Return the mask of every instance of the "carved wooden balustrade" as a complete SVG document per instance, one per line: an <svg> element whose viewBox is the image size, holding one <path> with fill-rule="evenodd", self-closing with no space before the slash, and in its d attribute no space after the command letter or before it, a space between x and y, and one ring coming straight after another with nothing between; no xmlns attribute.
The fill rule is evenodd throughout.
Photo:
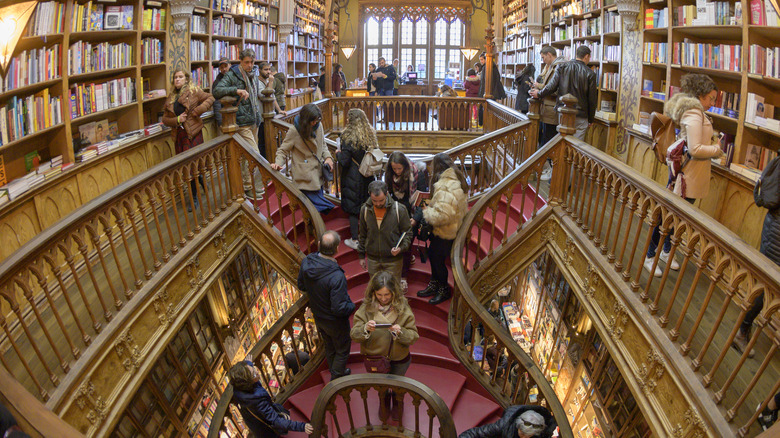
<svg viewBox="0 0 780 438"><path fill-rule="evenodd" d="M457 434L452 416L446 404L439 395L422 383L402 376L373 374L359 374L340 378L327 384L317 398L311 418L314 431L311 436L318 437L344 436L429 437L455 438ZM414 413L412 419L407 415L400 415L397 425L388 425L389 412L385 410L383 415L378 415L373 408L369 411L369 399L372 406L381 405L378 401L384 399L389 390L393 391L392 397L400 412L404 412L404 407L411 405ZM335 430L328 430L327 419L329 413ZM344 416L339 417L337 413L346 411L349 424L345 424Z"/></svg>
<svg viewBox="0 0 780 438"><path fill-rule="evenodd" d="M312 323L307 323L306 318L308 299L304 297L291 306L255 345L249 354L261 373L260 380L276 403L284 403L316 370L324 358L324 351L321 338L317 335L316 328ZM225 417L233 419L237 412L236 408L230 408L233 392L233 385L228 385L220 398L209 429L208 438L218 438ZM276 351L281 351L285 358L282 370L278 368L273 360ZM273 363L273 374L269 376L265 361ZM300 327L300 335L294 335L296 327ZM304 352L308 357L309 361L302 362ZM271 385L272 380L277 384Z"/></svg>
<svg viewBox="0 0 780 438"><path fill-rule="evenodd" d="M485 100L484 118L483 122L485 132L489 132L524 121L529 119L529 117L522 113L492 100Z"/></svg>

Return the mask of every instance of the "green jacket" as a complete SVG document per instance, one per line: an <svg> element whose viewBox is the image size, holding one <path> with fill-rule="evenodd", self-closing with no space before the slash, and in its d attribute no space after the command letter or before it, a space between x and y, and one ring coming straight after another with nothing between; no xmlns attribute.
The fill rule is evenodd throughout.
<svg viewBox="0 0 780 438"><path fill-rule="evenodd" d="M237 90L245 90L250 91L250 99L241 99L238 104L238 110L236 118L236 122L238 126L258 125L262 120L262 102L260 101L262 88L259 83L256 65L253 71L247 74L253 83L249 89L243 78L243 75L240 70L240 65L233 65L214 89L212 94L216 99L220 99L225 96L230 96L237 97ZM256 97L251 96L252 89L255 91Z"/></svg>
<svg viewBox="0 0 780 438"><path fill-rule="evenodd" d="M285 109L286 105L286 74L279 72L274 75L274 93L278 104L280 108Z"/></svg>

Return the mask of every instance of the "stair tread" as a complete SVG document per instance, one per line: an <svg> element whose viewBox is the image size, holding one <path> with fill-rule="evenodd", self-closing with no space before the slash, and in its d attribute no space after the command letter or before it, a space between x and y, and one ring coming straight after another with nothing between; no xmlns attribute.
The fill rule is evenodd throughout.
<svg viewBox="0 0 780 438"><path fill-rule="evenodd" d="M413 355L416 353L424 353L433 356L449 359L453 358L448 346L429 338L421 337L410 347L410 351ZM350 350L350 354L359 354L360 350L360 344L353 342Z"/></svg>
<svg viewBox="0 0 780 438"><path fill-rule="evenodd" d="M459 396L454 407L451 408L453 418L456 426L456 430L460 433L476 426L489 423L485 420L492 418L497 413L500 415L502 411L499 404L474 392L464 389Z"/></svg>

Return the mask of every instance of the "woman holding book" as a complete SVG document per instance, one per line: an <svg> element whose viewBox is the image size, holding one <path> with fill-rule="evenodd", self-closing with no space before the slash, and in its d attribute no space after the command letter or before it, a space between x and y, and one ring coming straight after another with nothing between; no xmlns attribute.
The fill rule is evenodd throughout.
<svg viewBox="0 0 780 438"><path fill-rule="evenodd" d="M203 136L202 132L203 124L200 115L210 109L214 101L214 97L191 83L190 71L176 70L172 78L172 92L164 107L163 124L172 128L176 155L203 143ZM194 178L190 184L196 210L198 207L198 199ZM203 186L202 177L198 177L202 188Z"/></svg>
<svg viewBox="0 0 780 438"><path fill-rule="evenodd" d="M711 159L721 157L723 153L717 138L713 138L713 127L711 119L704 112L712 106L718 94L717 86L709 76L702 74L687 74L681 78L681 91L673 96L664 106L664 112L680 129L678 138L686 141L687 153L682 156L681 170L676 178L669 177L668 187L692 204L698 199L704 198L709 190L711 167ZM660 225L654 229L644 264L645 269L651 272L660 238ZM674 230L670 230L664 242L663 249L659 257L661 262L671 263L671 270L679 270L679 265L673 258L669 261L669 253L671 249L671 235ZM657 263L653 272L656 277L662 276L662 271Z"/></svg>

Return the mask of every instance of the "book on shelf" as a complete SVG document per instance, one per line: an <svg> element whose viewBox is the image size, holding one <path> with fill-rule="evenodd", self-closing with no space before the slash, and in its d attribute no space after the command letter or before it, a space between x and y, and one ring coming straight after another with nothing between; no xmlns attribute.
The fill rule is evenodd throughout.
<svg viewBox="0 0 780 438"><path fill-rule="evenodd" d="M773 47L765 48L756 44L751 44L748 50L748 72L754 74L776 78L780 78L780 47Z"/></svg>
<svg viewBox="0 0 780 438"><path fill-rule="evenodd" d="M36 10L28 23L25 36L36 36L56 34L64 32L65 14L65 3L51 1L49 2L41 2L36 6Z"/></svg>
<svg viewBox="0 0 780 438"><path fill-rule="evenodd" d="M761 172L756 169L747 166L742 164L732 162L729 167L729 169L753 181L757 181L761 174Z"/></svg>
<svg viewBox="0 0 780 438"><path fill-rule="evenodd" d="M649 8L645 10L645 29L665 28L668 27L668 8L656 9Z"/></svg>
<svg viewBox="0 0 780 438"><path fill-rule="evenodd" d="M117 30L121 28L122 24L122 6L108 6L105 8L103 28L105 30Z"/></svg>
<svg viewBox="0 0 780 438"><path fill-rule="evenodd" d="M750 0L750 10L751 24L756 25L770 26L777 27L780 23L780 18L778 15L778 11L772 6L772 1L760 0Z"/></svg>

